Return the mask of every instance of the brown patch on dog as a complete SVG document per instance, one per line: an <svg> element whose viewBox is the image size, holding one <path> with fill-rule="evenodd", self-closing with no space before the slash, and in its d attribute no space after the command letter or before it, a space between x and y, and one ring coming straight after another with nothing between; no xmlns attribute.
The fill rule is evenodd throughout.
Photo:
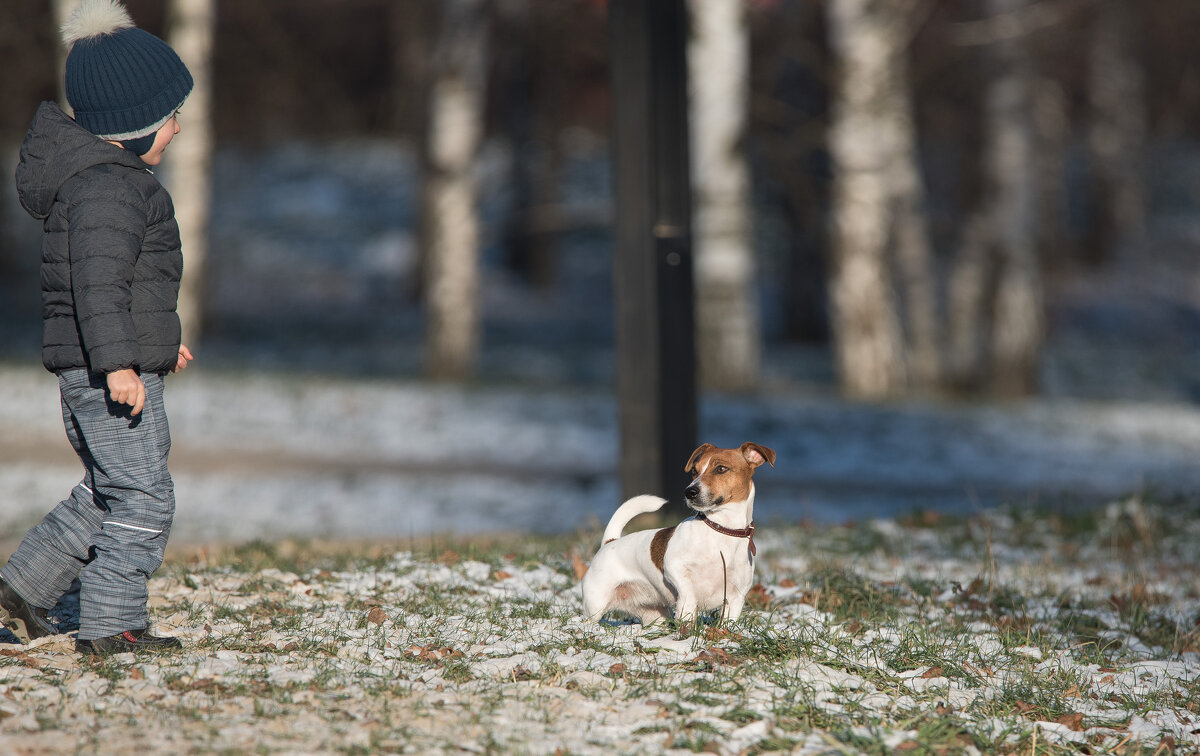
<svg viewBox="0 0 1200 756"><path fill-rule="evenodd" d="M665 553L669 541L673 534L675 527L673 526L657 531L653 537L650 548L650 554L652 562L659 571L663 573Z"/></svg>

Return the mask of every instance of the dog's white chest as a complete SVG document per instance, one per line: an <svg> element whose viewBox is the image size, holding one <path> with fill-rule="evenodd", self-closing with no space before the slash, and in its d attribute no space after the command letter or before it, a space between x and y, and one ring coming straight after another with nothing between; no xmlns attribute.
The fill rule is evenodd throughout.
<svg viewBox="0 0 1200 756"><path fill-rule="evenodd" d="M752 584L753 566L746 541L730 540L714 549L710 539L701 539L709 542L702 549L698 543L691 549L680 549L683 554L669 566L665 577L672 583L685 582L690 585L699 608L705 610L719 609L734 596L743 596Z"/></svg>

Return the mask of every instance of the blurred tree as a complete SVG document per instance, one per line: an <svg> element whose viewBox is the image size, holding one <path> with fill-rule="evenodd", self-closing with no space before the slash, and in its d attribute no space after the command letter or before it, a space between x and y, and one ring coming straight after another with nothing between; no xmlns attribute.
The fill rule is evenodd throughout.
<svg viewBox="0 0 1200 756"><path fill-rule="evenodd" d="M749 100L749 33L743 0L694 0L690 3L691 21L688 55L692 144L696 333L696 353L701 387L723 390L751 390L760 378L762 337L755 274L756 269L751 234L751 204L745 145Z"/></svg>
<svg viewBox="0 0 1200 756"><path fill-rule="evenodd" d="M510 141L510 189L514 197L502 236L509 265L539 290L548 290L555 280L557 238L566 221L559 191L563 155L558 143L565 118L567 72L562 63L569 58L570 37L563 34L580 9L562 1L498 0L498 37L504 41L496 46L500 74L496 86L501 103L500 126Z"/></svg>
<svg viewBox="0 0 1200 756"><path fill-rule="evenodd" d="M209 215L212 182L211 169L213 144L212 123L212 54L217 15L217 0L171 0L167 7L167 41L176 51L192 73L195 86L184 107L185 114L180 116L181 139L172 143L170 160L164 178L174 203L187 269L181 288L178 309L183 329L183 342L193 348L198 345L203 329L206 312L204 307Z"/></svg>
<svg viewBox="0 0 1200 756"><path fill-rule="evenodd" d="M751 111L746 142L753 159L757 235L762 240L763 264L781 291L782 332L787 339L815 343L829 342L826 251L828 245L829 181L827 141L828 99L831 76L823 3L796 3L761 0L750 4ZM777 212L781 227L773 234L768 223L760 223L758 218L768 219Z"/></svg>
<svg viewBox="0 0 1200 756"><path fill-rule="evenodd" d="M479 348L481 312L479 299L480 237L477 204L478 183L474 163L483 139L490 16L487 0L447 0L440 4L442 12L430 73L426 111L427 123L422 146L421 239L425 286L427 370L431 377L453 379L469 375Z"/></svg>
<svg viewBox="0 0 1200 756"><path fill-rule="evenodd" d="M1037 253L1037 213L1038 181L1034 119L1034 65L1028 45L1028 32L1013 21L1031 6L1031 0L986 0L985 5L996 33L984 51L987 58L987 90L984 108L984 187L980 210L968 221L950 283L950 370L955 386L970 388L988 387L1003 394L1024 394L1034 390L1045 327L1041 269Z"/></svg>
<svg viewBox="0 0 1200 756"><path fill-rule="evenodd" d="M1091 30L1088 60L1088 146L1093 167L1093 177L1089 184L1093 214L1089 228L1088 257L1094 262L1106 260L1122 243L1143 232L1145 217L1146 96L1143 58L1135 46L1139 33L1140 16L1132 0L1098 0Z"/></svg>
<svg viewBox="0 0 1200 756"><path fill-rule="evenodd" d="M881 397L933 386L939 378L938 327L931 245L924 227L923 200L907 58L917 4L909 0L830 0L828 15L830 39L839 70L834 83L830 146L834 175L832 219L831 320L836 361L843 389L855 397Z"/></svg>

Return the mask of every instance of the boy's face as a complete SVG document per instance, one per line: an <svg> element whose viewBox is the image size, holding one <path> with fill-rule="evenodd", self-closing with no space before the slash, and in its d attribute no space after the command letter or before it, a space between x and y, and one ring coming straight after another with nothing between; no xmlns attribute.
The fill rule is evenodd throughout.
<svg viewBox="0 0 1200 756"><path fill-rule="evenodd" d="M140 157L145 164L152 166L156 166L161 162L164 151L175 135L180 132L177 116L173 115L157 132L153 145L149 151Z"/></svg>

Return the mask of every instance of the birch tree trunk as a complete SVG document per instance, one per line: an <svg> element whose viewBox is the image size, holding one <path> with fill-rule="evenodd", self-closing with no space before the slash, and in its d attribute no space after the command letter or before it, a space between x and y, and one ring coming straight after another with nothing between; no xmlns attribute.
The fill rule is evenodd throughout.
<svg viewBox="0 0 1200 756"><path fill-rule="evenodd" d="M1039 185L1034 117L1034 73L1026 32L996 34L987 52L990 79L985 100L985 187L982 209L969 223L951 283L951 321L955 327L951 337L955 378L962 386L973 388L987 386L1000 394L1026 394L1036 387L1038 365L1045 327L1042 279L1037 249L1037 229ZM1028 7L1030 0L987 0L986 6L992 18L1013 17Z"/></svg>
<svg viewBox="0 0 1200 756"><path fill-rule="evenodd" d="M751 230L750 189L744 143L749 104L749 50L746 12L743 0L692 0L688 58L692 139L694 208L693 220L697 334L696 343L700 386L722 390L748 390L758 384L762 357L762 337L755 286L755 269Z"/></svg>
<svg viewBox="0 0 1200 756"><path fill-rule="evenodd" d="M216 0L171 0L167 7L168 41L192 74L196 86L185 104L180 120L181 138L172 142L166 181L175 209L185 261L185 272L179 297L178 310L183 330L183 342L194 348L202 334L205 315L204 301L211 194L211 172L213 143L212 124L212 52L217 16Z"/></svg>
<svg viewBox="0 0 1200 756"><path fill-rule="evenodd" d="M830 39L839 71L834 88L830 144L834 168L831 292L831 319L837 363L844 389L851 395L870 398L901 394L914 383L928 387L936 380L939 364L935 290L930 247L922 216L923 188L919 175L906 51L909 38L910 3L891 0L831 0L829 8ZM892 269L899 271L902 293L892 281ZM911 366L908 360L907 339L912 341Z"/></svg>
<svg viewBox="0 0 1200 756"><path fill-rule="evenodd" d="M451 379L468 376L473 366L480 343L479 265L479 224L476 205L478 186L473 164L482 142L486 79L488 19L486 0L446 0L434 56L423 157L424 179L422 186L422 242L424 246L426 315L427 369L431 377Z"/></svg>
<svg viewBox="0 0 1200 756"><path fill-rule="evenodd" d="M1088 145L1094 167L1093 204L1097 216L1091 225L1095 230L1087 255L1095 260L1105 259L1126 240L1141 234L1145 221L1145 181L1143 166L1146 148L1145 74L1131 39L1138 15L1131 0L1100 0L1090 38L1088 95L1090 107Z"/></svg>

